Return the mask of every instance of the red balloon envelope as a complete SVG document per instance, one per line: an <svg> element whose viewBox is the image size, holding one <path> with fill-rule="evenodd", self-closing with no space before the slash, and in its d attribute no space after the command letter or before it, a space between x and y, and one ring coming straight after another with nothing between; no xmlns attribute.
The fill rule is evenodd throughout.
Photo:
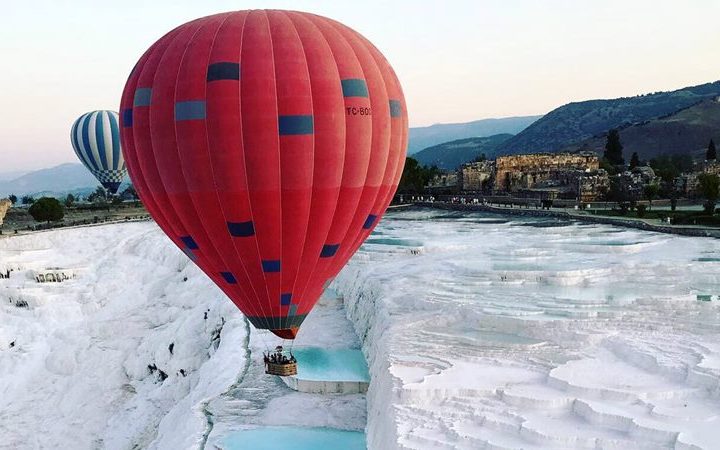
<svg viewBox="0 0 720 450"><path fill-rule="evenodd" d="M142 56L129 76L121 101L121 131L122 147L131 179L143 203L161 228L234 302L256 328L269 329L282 338L295 338L298 328L328 284L375 227L394 195L403 169L408 129L407 110L399 81L383 55L363 36L336 21L303 12L252 10L213 15L184 24L162 37Z"/></svg>

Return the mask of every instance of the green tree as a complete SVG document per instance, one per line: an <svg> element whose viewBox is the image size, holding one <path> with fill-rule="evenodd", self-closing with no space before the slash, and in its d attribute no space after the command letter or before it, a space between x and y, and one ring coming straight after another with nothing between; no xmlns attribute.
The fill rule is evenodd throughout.
<svg viewBox="0 0 720 450"><path fill-rule="evenodd" d="M637 196L631 185L630 180L622 175L617 175L610 178L610 184L608 192L606 195L607 200L616 202L620 208L624 216L629 210L634 207L637 201Z"/></svg>
<svg viewBox="0 0 720 450"><path fill-rule="evenodd" d="M411 157L407 157L398 189L398 192L403 193L413 193L418 194L423 192L425 187L434 176L440 173L439 169L435 166L429 167L420 165L418 161Z"/></svg>
<svg viewBox="0 0 720 450"><path fill-rule="evenodd" d="M689 155L670 155L664 154L650 160L650 164L656 175L660 177L665 183L670 183L682 173L692 171L693 167L693 158Z"/></svg>
<svg viewBox="0 0 720 450"><path fill-rule="evenodd" d="M640 164L639 157L637 153L638 152L633 152L631 158L629 166L630 170L631 170L639 166Z"/></svg>
<svg viewBox="0 0 720 450"><path fill-rule="evenodd" d="M48 197L42 197L33 203L28 212L37 222L45 221L49 223L51 221L60 221L64 216L64 209L61 203L56 198Z"/></svg>
<svg viewBox="0 0 720 450"><path fill-rule="evenodd" d="M703 173L698 176L700 194L706 199L704 207L706 213L713 214L717 200L720 194L720 179L716 174Z"/></svg>
<svg viewBox="0 0 720 450"><path fill-rule="evenodd" d="M18 199L16 195L14 194L10 194L8 197L12 205L16 204Z"/></svg>
<svg viewBox="0 0 720 450"><path fill-rule="evenodd" d="M131 183L128 187L121 192L120 197L126 199L136 200L139 198L135 189L133 185Z"/></svg>
<svg viewBox="0 0 720 450"><path fill-rule="evenodd" d="M646 185L644 188L644 194L645 198L649 201L649 209L651 209L653 199L657 197L660 191L660 188L658 184L653 183Z"/></svg>
<svg viewBox="0 0 720 450"><path fill-rule="evenodd" d="M22 197L21 202L24 205L34 204L35 200L32 196L26 195Z"/></svg>
<svg viewBox="0 0 720 450"><path fill-rule="evenodd" d="M605 159L611 164L617 166L624 165L624 159L622 153L623 147L620 140L619 130L615 129L611 129L608 134L603 157Z"/></svg>
<svg viewBox="0 0 720 450"><path fill-rule="evenodd" d="M716 147L714 141L711 139L708 146L706 154L706 160L711 161L712 159L712 161L716 160L717 155L716 152Z"/></svg>
<svg viewBox="0 0 720 450"><path fill-rule="evenodd" d="M107 200L107 192L102 186L98 186L92 194L88 195L87 200L92 203L97 203L104 204Z"/></svg>
<svg viewBox="0 0 720 450"><path fill-rule="evenodd" d="M609 176L613 176L617 174L618 172L617 167L609 163L605 158L601 158L599 162L599 167L607 172Z"/></svg>
<svg viewBox="0 0 720 450"><path fill-rule="evenodd" d="M72 194L68 194L65 199L64 201L64 205L67 207L71 207L74 203L76 199L75 198Z"/></svg>
<svg viewBox="0 0 720 450"><path fill-rule="evenodd" d="M637 216L642 219L645 215L646 211L646 205L640 204L639 203L636 207Z"/></svg>

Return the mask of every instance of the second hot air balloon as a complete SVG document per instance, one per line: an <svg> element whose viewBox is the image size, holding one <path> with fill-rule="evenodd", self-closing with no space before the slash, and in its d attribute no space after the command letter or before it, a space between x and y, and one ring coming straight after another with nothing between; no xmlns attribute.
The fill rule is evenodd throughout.
<svg viewBox="0 0 720 450"><path fill-rule="evenodd" d="M395 193L404 164L408 125L406 105L398 78L382 54L363 36L336 21L303 12L253 10L232 12L205 17L185 24L168 33L147 50L131 72L121 99L121 138L130 176L143 204L166 234L229 296L255 327L270 330L280 337L292 339L324 289L379 222Z"/></svg>
<svg viewBox="0 0 720 450"><path fill-rule="evenodd" d="M77 156L86 167L110 193L115 194L127 172L120 146L120 135L118 115L115 111L101 110L85 113L75 121L71 130L71 142Z"/></svg>

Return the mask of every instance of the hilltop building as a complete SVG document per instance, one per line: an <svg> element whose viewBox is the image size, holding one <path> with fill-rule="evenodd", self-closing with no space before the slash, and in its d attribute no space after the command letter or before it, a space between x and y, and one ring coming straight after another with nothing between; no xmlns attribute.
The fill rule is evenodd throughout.
<svg viewBox="0 0 720 450"><path fill-rule="evenodd" d="M456 173L447 173L436 176L426 187L432 193L471 192L493 194L509 194L516 196L545 199L566 198L577 198L584 202L596 201L604 196L609 188L609 180L607 172L599 168L599 157L590 151L579 153L545 153L503 156L496 159L463 164Z"/></svg>
<svg viewBox="0 0 720 450"><path fill-rule="evenodd" d="M464 191L470 191L479 192L487 190L492 184L495 174L495 169L496 165L495 161L486 160L477 162L467 163L460 168L458 177L460 182L460 189Z"/></svg>
<svg viewBox="0 0 720 450"><path fill-rule="evenodd" d="M435 194L452 193L458 191L458 179L459 177L458 172L449 172L436 175L429 183L426 187L427 192Z"/></svg>
<svg viewBox="0 0 720 450"><path fill-rule="evenodd" d="M599 170L599 159L597 154L588 152L580 153L557 153L553 154L547 153L520 155L504 156L496 159L496 173L493 190L498 191L514 192L536 188L560 186L567 186L577 177L572 173L576 171L587 172Z"/></svg>

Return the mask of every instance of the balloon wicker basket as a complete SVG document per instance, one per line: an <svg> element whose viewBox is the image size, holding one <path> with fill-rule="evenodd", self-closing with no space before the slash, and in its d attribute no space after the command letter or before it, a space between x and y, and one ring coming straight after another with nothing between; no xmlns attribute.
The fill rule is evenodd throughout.
<svg viewBox="0 0 720 450"><path fill-rule="evenodd" d="M297 375L297 363L267 363L265 366L265 373L267 374L281 376L288 376Z"/></svg>
<svg viewBox="0 0 720 450"><path fill-rule="evenodd" d="M285 351L282 346L277 346L274 352L267 352L263 353L266 374L281 376L288 376L297 375L297 361L291 351Z"/></svg>

